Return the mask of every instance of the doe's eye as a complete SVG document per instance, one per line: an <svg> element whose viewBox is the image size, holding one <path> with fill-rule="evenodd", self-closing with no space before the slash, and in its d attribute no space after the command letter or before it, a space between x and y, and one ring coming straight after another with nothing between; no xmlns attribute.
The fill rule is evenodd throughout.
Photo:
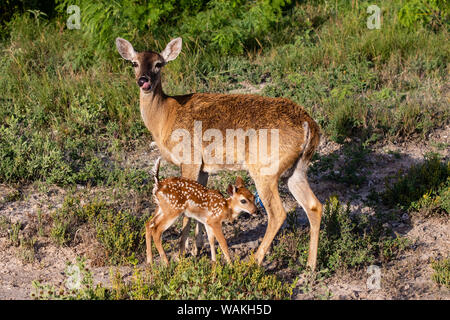
<svg viewBox="0 0 450 320"><path fill-rule="evenodd" d="M159 62L155 64L155 68L161 68L162 67L162 63Z"/></svg>
<svg viewBox="0 0 450 320"><path fill-rule="evenodd" d="M239 201L243 204L247 203L248 202L244 199L243 199Z"/></svg>
<svg viewBox="0 0 450 320"><path fill-rule="evenodd" d="M138 68L138 64L136 62L132 62L132 66L136 68L137 66Z"/></svg>

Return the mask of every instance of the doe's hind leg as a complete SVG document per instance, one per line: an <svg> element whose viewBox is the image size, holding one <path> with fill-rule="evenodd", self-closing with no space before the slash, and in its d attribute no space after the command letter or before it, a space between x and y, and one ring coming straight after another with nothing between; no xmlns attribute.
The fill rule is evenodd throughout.
<svg viewBox="0 0 450 320"><path fill-rule="evenodd" d="M313 270L315 269L317 260L317 255L319 239L320 224L323 210L323 206L312 191L307 180L306 174L306 170L302 170L302 168L298 168L288 181L288 187L293 196L302 207L306 213L310 224L310 236L309 251L307 265Z"/></svg>

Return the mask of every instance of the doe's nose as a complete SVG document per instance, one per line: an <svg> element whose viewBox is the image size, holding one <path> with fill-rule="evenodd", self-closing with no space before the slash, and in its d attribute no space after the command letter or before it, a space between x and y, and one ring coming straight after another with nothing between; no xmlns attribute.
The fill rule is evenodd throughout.
<svg viewBox="0 0 450 320"><path fill-rule="evenodd" d="M147 77L143 76L138 79L138 83L139 87L142 87L145 83L149 81L149 79Z"/></svg>

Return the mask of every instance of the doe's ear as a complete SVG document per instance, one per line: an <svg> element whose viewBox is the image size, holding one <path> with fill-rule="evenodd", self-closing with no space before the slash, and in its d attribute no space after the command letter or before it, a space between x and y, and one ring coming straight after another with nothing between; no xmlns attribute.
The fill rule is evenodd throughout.
<svg viewBox="0 0 450 320"><path fill-rule="evenodd" d="M136 55L136 53L131 43L124 39L120 38L116 38L116 46L119 53L123 58L130 61L134 59Z"/></svg>
<svg viewBox="0 0 450 320"><path fill-rule="evenodd" d="M179 37L172 40L168 43L166 47L161 53L161 55L164 59L167 62L171 61L177 58L177 57L181 51L182 47L182 39L183 38Z"/></svg>
<svg viewBox="0 0 450 320"><path fill-rule="evenodd" d="M227 191L228 195L233 196L233 194L234 194L236 190L234 186L230 184L229 184L227 188Z"/></svg>
<svg viewBox="0 0 450 320"><path fill-rule="evenodd" d="M245 186L243 179L239 176L237 176L235 183L235 184L237 188L241 188Z"/></svg>

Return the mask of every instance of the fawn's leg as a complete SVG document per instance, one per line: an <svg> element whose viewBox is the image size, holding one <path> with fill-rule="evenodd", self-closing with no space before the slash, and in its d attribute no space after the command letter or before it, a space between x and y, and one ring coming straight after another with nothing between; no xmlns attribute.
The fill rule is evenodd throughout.
<svg viewBox="0 0 450 320"><path fill-rule="evenodd" d="M201 165L192 164L192 165L183 164L181 167L181 173L182 177L188 178L197 181L202 185L206 186L208 178L208 173L201 171ZM182 232L180 242L180 247L179 254L180 256L184 255L185 249L186 248L191 224L190 222L190 218L183 216ZM198 248L202 246L202 229L197 221L195 232L196 239L193 243L193 247L192 252L195 257L198 252Z"/></svg>
<svg viewBox="0 0 450 320"><path fill-rule="evenodd" d="M220 223L215 223L209 226L211 227L211 228L215 237L217 238L219 245L221 249L224 254L227 263L231 263L231 260L226 240L222 232L222 227Z"/></svg>
<svg viewBox="0 0 450 320"><path fill-rule="evenodd" d="M206 232L208 237L209 244L210 244L211 255L211 259L214 263L216 261L215 242L215 238L214 233L211 227L207 225L205 225Z"/></svg>
<svg viewBox="0 0 450 320"><path fill-rule="evenodd" d="M153 214L151 219L150 219L145 223L146 235L145 234L146 240L146 261L149 265L153 263L152 248L152 241L151 243L152 236L152 232L154 227L154 223L156 220L157 216L161 213L160 208L159 208L153 212L155 213Z"/></svg>
<svg viewBox="0 0 450 320"><path fill-rule="evenodd" d="M159 215L155 220L152 234L155 245L159 253L161 258L167 266L169 262L166 255L161 242L162 238L162 233L170 227L175 221L182 212L165 212L169 210L165 210L163 215Z"/></svg>
<svg viewBox="0 0 450 320"><path fill-rule="evenodd" d="M162 261L163 261L167 266L169 262L166 255L161 242L162 234L162 228L156 228L156 231L154 228L152 234L155 244L156 247L160 255Z"/></svg>

